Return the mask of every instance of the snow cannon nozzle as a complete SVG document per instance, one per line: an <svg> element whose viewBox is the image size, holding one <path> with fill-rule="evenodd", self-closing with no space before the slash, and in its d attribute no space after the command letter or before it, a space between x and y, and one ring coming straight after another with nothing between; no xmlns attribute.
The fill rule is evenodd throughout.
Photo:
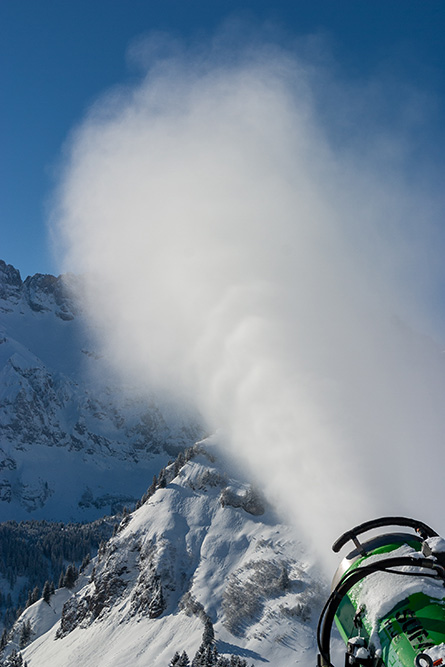
<svg viewBox="0 0 445 667"><path fill-rule="evenodd" d="M344 667L435 667L445 664L445 541L427 524L410 518L390 516L367 521L344 533L333 545L332 550L336 553L351 540L355 547L342 561L333 579L332 591L321 613L317 630L318 654L317 667L336 667L331 663L330 649L331 633L334 621L346 645ZM390 526L408 527L414 532L387 532L380 530L360 542L359 535Z"/></svg>

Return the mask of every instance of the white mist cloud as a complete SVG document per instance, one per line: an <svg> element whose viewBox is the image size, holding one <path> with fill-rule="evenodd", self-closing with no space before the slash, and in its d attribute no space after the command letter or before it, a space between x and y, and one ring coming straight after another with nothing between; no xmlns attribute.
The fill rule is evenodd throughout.
<svg viewBox="0 0 445 667"><path fill-rule="evenodd" d="M218 57L177 55L156 62L139 85L112 92L98 102L72 138L54 215L60 242L66 249L62 269L87 274L87 314L101 333L101 342L111 361L121 372L197 405L212 429L220 429L229 450L247 462L268 493L322 549L353 524L380 514L402 513L443 524L440 502L443 458L443 360L431 342L414 331L425 329L420 298L426 293L428 244L424 241L426 201L403 185L403 177L377 158L374 143L378 142L404 166L394 137L384 142L381 128L366 136L375 122L366 125L356 142L334 138L327 108L320 109L322 75L301 59L275 49L246 49L244 56L223 53L219 44ZM345 111L358 104L352 91L342 102Z"/></svg>

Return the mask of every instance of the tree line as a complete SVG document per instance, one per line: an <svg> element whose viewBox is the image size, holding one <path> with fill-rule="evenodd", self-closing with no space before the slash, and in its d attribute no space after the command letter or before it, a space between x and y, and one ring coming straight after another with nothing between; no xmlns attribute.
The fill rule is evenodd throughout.
<svg viewBox="0 0 445 667"><path fill-rule="evenodd" d="M0 594L0 620L5 628L10 628L23 609L37 601L45 590L45 595L56 583L59 587L65 585L64 580L68 573L68 579L73 576L73 568L78 568L85 558L96 552L101 542L110 538L116 521L108 518L85 524L80 524L29 520L20 522L8 521L0 524L0 575L6 584ZM25 583L19 583L23 577Z"/></svg>

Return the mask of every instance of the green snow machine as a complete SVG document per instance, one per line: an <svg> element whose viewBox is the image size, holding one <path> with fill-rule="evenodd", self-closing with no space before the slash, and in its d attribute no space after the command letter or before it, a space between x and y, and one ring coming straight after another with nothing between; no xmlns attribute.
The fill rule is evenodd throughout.
<svg viewBox="0 0 445 667"><path fill-rule="evenodd" d="M334 621L346 646L344 667L360 666L377 667L445 667L445 540L423 522L403 517L383 517L362 524L343 534L331 547L336 554L350 539L356 547L342 561L333 579L332 591L321 613L317 631L318 650L317 667L335 667L331 661L331 633ZM407 527L414 532L382 532L383 527ZM365 541L359 539L359 535L371 532Z"/></svg>

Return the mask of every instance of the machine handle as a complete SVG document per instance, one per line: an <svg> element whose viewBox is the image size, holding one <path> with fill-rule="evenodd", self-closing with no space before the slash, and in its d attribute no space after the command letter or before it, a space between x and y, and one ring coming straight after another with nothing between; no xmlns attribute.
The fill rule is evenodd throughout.
<svg viewBox="0 0 445 667"><path fill-rule="evenodd" d="M422 539L439 536L433 529L423 522L404 517L383 517L381 518L372 520L365 522L341 535L332 546L332 550L336 553L340 551L343 546L351 539L357 548L361 548L357 536L376 528L388 526L402 526L412 528L419 533Z"/></svg>

